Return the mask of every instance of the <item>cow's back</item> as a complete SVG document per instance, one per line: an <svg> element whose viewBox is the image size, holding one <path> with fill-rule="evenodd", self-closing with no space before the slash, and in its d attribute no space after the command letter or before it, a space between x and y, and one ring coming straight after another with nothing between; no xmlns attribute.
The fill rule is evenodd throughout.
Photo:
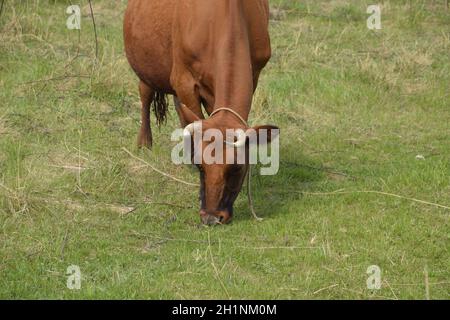
<svg viewBox="0 0 450 320"><path fill-rule="evenodd" d="M125 48L129 62L140 79L159 92L181 95L189 90L200 94L202 99L210 106L217 104L224 106L239 106L244 109L241 114L247 117L250 107L253 93L256 88L259 73L270 58L270 41L268 31L268 16L269 12L267 0L129 0L124 22Z"/></svg>
<svg viewBox="0 0 450 320"><path fill-rule="evenodd" d="M146 0L129 0L124 20L124 33L125 49L127 57L131 66L141 80L161 92L172 93L173 91L170 85L170 75L172 67L172 29L173 15L177 0L152 1Z"/></svg>

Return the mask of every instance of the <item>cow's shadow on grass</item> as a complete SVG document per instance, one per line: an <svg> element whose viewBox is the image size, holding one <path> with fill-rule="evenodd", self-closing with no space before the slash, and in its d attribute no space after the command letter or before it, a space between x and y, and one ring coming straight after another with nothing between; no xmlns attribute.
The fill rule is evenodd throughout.
<svg viewBox="0 0 450 320"><path fill-rule="evenodd" d="M286 214L290 203L297 201L302 196L301 192L308 192L317 190L319 184L325 183L328 178L327 171L322 165L300 155L296 160L280 160L280 165L278 173L272 176L264 176L260 175L260 166L252 166L251 190L253 201L253 205L257 214L262 218L268 218ZM247 187L245 183L240 196L240 201L236 202L234 210L235 212L234 221L253 219L250 210L247 198Z"/></svg>

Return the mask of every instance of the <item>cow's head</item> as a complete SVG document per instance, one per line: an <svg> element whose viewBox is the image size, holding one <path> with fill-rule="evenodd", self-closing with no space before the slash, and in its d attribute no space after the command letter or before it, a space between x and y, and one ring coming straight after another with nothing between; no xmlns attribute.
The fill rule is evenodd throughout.
<svg viewBox="0 0 450 320"><path fill-rule="evenodd" d="M270 143L275 136L271 131L275 128L278 135L278 127L268 125L249 128L235 116L227 112L223 112L205 120L201 119L182 104L180 115L187 125L184 130L184 139L191 139L191 154L195 164L200 171L200 216L203 223L209 225L230 223L233 213L233 205L241 189L249 167L249 149L252 143ZM222 141L215 141L216 136L210 136L213 131L221 133ZM268 133L263 139L259 138L261 132ZM201 146L196 143L193 138L202 140ZM230 128L235 134L230 140ZM213 155L215 161L211 162L209 155Z"/></svg>

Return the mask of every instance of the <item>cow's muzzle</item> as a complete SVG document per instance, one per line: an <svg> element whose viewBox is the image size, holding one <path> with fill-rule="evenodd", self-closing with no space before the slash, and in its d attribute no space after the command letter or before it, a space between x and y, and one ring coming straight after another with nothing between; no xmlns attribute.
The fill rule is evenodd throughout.
<svg viewBox="0 0 450 320"><path fill-rule="evenodd" d="M222 210L216 211L212 213L202 209L201 211L200 209L200 215L202 223L210 226L220 224L226 224L230 222L231 221L232 215L227 211Z"/></svg>

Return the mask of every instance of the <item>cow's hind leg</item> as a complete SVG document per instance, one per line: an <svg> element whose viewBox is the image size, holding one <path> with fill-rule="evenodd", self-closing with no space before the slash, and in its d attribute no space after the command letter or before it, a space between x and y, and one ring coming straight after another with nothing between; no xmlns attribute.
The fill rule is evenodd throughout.
<svg viewBox="0 0 450 320"><path fill-rule="evenodd" d="M138 147L143 148L141 147L152 148L152 134L150 120L150 111L152 102L155 94L155 90L148 86L148 85L141 81L139 84L139 90L141 102L142 103L141 110L141 124L140 131L138 137Z"/></svg>

